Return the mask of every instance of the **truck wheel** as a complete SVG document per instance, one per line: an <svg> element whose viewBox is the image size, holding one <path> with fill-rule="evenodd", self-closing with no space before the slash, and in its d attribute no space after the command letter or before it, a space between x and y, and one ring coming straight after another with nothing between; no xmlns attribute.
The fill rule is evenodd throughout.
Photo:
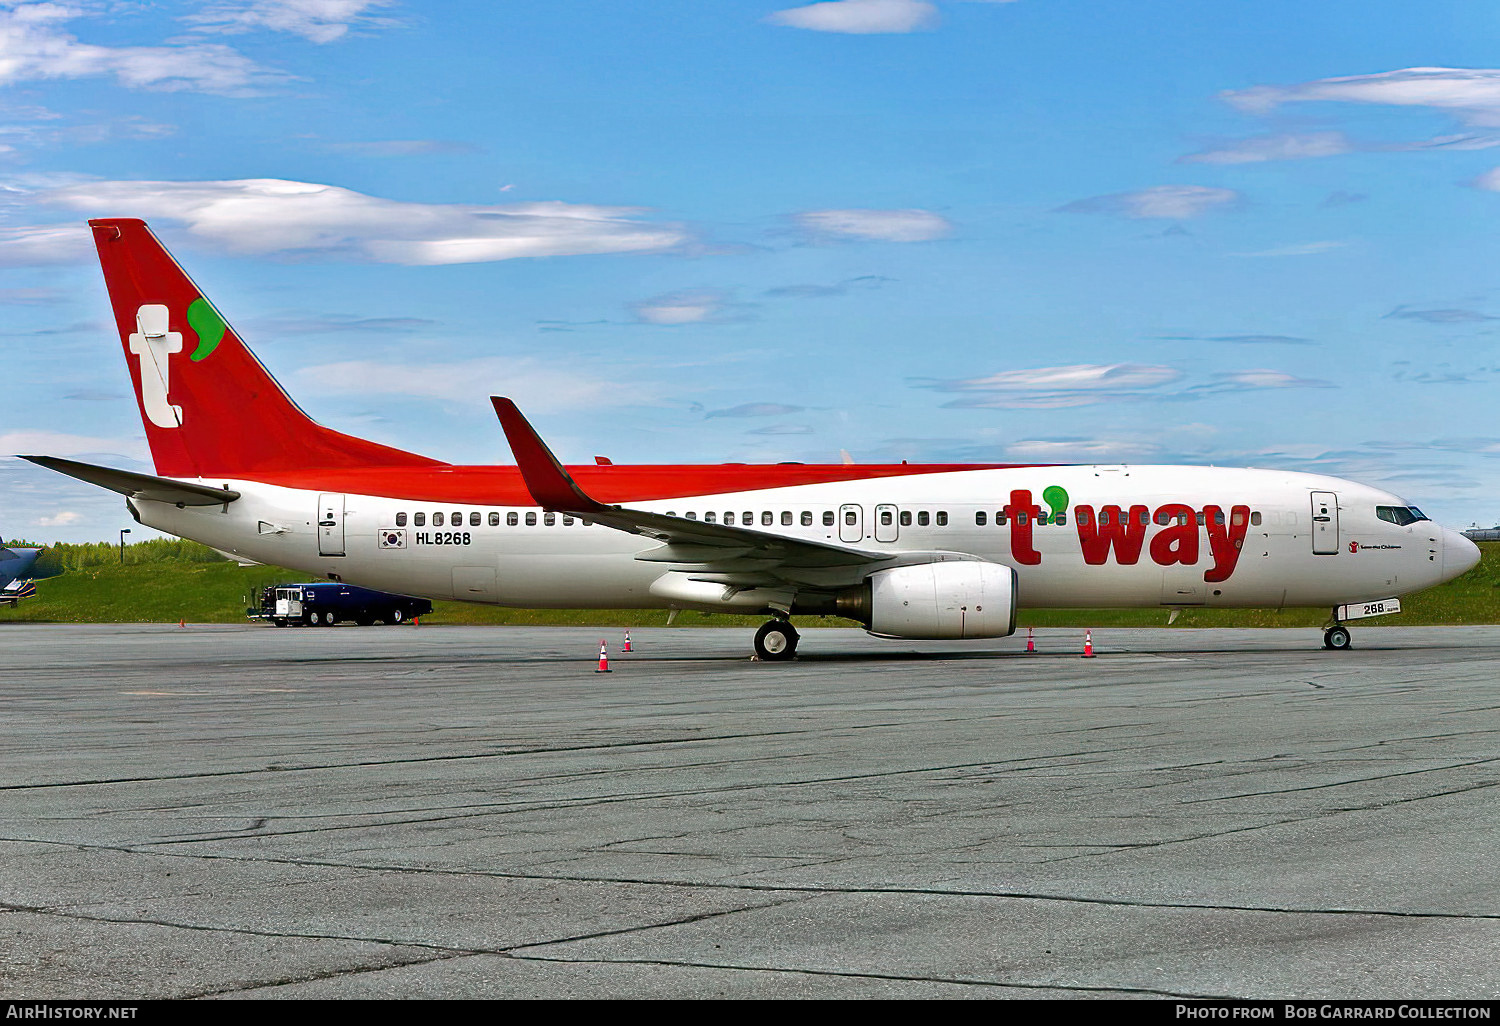
<svg viewBox="0 0 1500 1026"><path fill-rule="evenodd" d="M405 618L403 610L396 608L391 610L390 614L388 618L388 623L392 625L399 625L403 622Z"/></svg>
<svg viewBox="0 0 1500 1026"><path fill-rule="evenodd" d="M272 623L279 628L286 627L287 623L286 618L272 618Z"/></svg>

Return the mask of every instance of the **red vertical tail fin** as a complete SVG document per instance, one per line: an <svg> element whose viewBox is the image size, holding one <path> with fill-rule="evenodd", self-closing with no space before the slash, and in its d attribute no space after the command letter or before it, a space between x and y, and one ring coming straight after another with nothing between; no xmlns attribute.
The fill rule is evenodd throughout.
<svg viewBox="0 0 1500 1026"><path fill-rule="evenodd" d="M157 473L169 477L212 477L291 468L333 468L436 465L438 461L333 431L314 422L288 396L140 219L92 219L90 223Z"/></svg>

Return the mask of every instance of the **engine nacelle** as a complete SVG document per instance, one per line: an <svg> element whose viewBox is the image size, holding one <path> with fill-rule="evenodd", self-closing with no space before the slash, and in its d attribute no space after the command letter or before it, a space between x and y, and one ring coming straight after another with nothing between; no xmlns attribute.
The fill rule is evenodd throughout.
<svg viewBox="0 0 1500 1026"><path fill-rule="evenodd" d="M868 630L876 635L929 640L1006 637L1014 632L1017 588L1014 568L984 561L945 561L900 567L876 573L869 580Z"/></svg>

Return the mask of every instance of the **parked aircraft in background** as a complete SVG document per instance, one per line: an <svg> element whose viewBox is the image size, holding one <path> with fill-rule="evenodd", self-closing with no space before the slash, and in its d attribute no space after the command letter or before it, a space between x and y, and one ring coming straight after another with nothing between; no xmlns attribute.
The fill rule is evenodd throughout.
<svg viewBox="0 0 1500 1026"><path fill-rule="evenodd" d="M492 399L519 466L457 466L329 430L301 412L140 220L90 221L157 472L149 476L38 455L31 461L123 494L138 522L247 558L387 591L511 606L686 609L768 615L754 642L762 659L790 659L799 641L790 614L829 614L856 620L877 636L915 639L1000 638L1014 632L1017 607L1331 607L1326 647L1349 646L1344 620L1399 611L1398 596L1452 579L1478 562L1477 546L1387 491L1336 478L1282 471L1181 466L1057 465L867 465L561 466L509 399Z"/></svg>
<svg viewBox="0 0 1500 1026"><path fill-rule="evenodd" d="M0 605L8 605L14 608L20 600L34 597L35 591L30 575L42 550L38 548L12 548L0 546Z"/></svg>

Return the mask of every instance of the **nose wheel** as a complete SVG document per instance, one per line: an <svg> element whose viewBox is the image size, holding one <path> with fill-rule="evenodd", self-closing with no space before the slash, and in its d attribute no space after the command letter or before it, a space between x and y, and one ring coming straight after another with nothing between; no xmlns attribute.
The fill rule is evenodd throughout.
<svg viewBox="0 0 1500 1026"><path fill-rule="evenodd" d="M794 657L800 635L789 622L777 619L769 621L760 627L755 636L754 647L756 655L763 661L778 661L789 660Z"/></svg>
<svg viewBox="0 0 1500 1026"><path fill-rule="evenodd" d="M1335 625L1326 629L1324 633L1324 648L1331 650L1346 650L1350 648L1351 642L1351 635L1347 628L1340 625Z"/></svg>

